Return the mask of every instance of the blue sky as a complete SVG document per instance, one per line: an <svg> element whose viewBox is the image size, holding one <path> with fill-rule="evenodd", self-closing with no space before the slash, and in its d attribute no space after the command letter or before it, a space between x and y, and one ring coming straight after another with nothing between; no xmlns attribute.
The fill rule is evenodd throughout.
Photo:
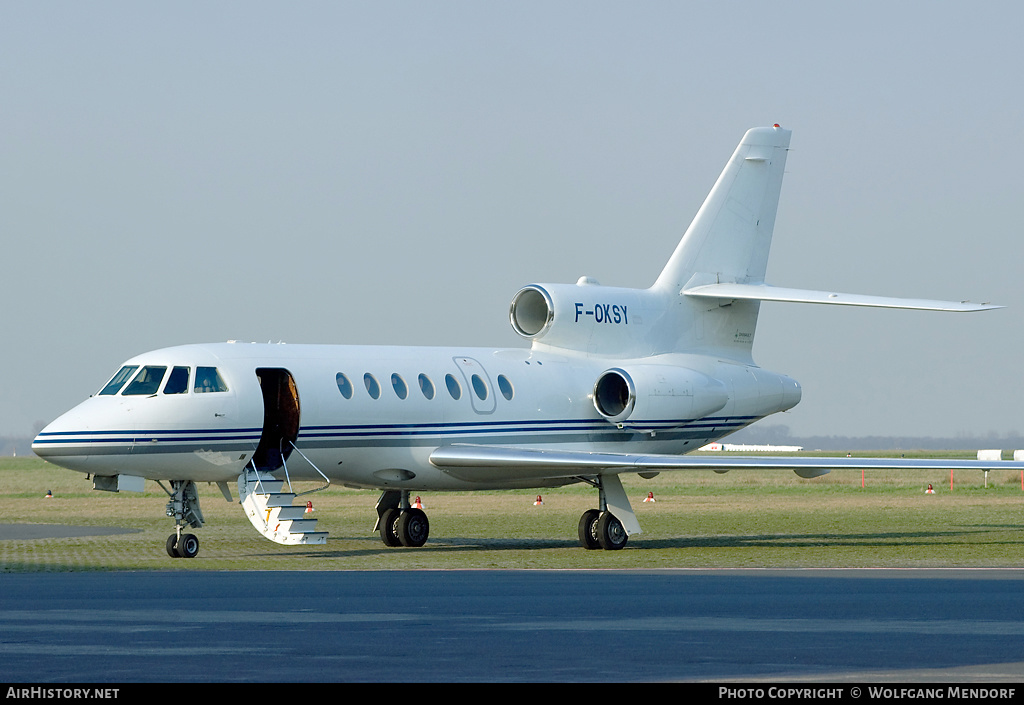
<svg viewBox="0 0 1024 705"><path fill-rule="evenodd" d="M778 419L795 434L944 435L1018 432L1024 287L1021 283L1024 97L1018 87L1024 7L1018 3L610 2L187 2L168 4L102 2L5 3L0 9L0 218L5 377L0 382L0 435L27 435L99 388L125 358L147 350L185 342L241 340L301 342L521 346L506 315L511 297L526 282L572 282L585 273L608 285L647 287L656 276L746 128L777 122L794 131L768 275L771 284L884 295L993 301L1009 308L976 315L763 304L754 351L758 364L800 380L805 400Z"/></svg>

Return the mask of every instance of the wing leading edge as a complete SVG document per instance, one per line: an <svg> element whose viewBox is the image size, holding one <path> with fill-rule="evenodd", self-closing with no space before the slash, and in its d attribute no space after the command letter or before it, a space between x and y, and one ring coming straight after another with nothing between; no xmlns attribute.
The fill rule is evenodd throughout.
<svg viewBox="0 0 1024 705"><path fill-rule="evenodd" d="M746 469L790 469L802 477L808 478L823 475L834 469L902 469L907 470L1024 469L1024 461L1002 461L884 458L840 458L818 457L687 456L598 452L455 444L438 448L430 455L432 465L464 481L487 483L504 480L549 479L624 473L691 470L710 470L718 472Z"/></svg>

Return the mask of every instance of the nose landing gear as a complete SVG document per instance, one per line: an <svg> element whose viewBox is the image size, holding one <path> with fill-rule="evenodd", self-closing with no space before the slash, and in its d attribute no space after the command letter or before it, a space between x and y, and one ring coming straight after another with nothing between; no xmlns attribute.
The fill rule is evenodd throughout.
<svg viewBox="0 0 1024 705"><path fill-rule="evenodd" d="M168 503L166 509L166 515L175 519L175 533L169 536L166 543L166 551L171 558L193 558L199 553L199 540L194 534L182 532L186 527L201 528L204 522L200 509L198 495L194 482L190 481L170 480L171 491L164 489L171 499Z"/></svg>

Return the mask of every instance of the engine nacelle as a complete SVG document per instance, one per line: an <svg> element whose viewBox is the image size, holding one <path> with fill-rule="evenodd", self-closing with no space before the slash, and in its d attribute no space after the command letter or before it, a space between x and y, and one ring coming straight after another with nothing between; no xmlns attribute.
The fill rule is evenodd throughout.
<svg viewBox="0 0 1024 705"><path fill-rule="evenodd" d="M520 290L513 298L510 309L510 318L513 328L522 336L545 345L601 354L620 354L639 350L641 346L650 344L651 332L657 330L656 324L670 307L662 294L647 290L600 286L582 277L576 285L554 284L531 284Z"/></svg>
<svg viewBox="0 0 1024 705"><path fill-rule="evenodd" d="M727 388L722 382L692 369L662 365L634 365L627 368L612 368L601 374L594 387L593 399L596 409L606 420L619 426L652 430L682 427L693 421L707 416L723 408L729 400Z"/></svg>

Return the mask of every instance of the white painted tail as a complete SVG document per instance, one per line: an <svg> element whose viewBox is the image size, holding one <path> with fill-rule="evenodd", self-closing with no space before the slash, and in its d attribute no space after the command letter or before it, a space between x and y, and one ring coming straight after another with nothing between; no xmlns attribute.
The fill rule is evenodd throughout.
<svg viewBox="0 0 1024 705"><path fill-rule="evenodd" d="M774 228L791 132L776 127L751 129L744 136L652 288L677 301L684 289L700 285L727 283L763 284ZM759 308L759 301L682 298L675 321L677 337L671 347L678 351L714 351L727 357L749 360Z"/></svg>
<svg viewBox="0 0 1024 705"><path fill-rule="evenodd" d="M677 293L697 276L704 283L763 283L774 227L791 132L777 127L770 128L753 128L746 133L652 288Z"/></svg>

